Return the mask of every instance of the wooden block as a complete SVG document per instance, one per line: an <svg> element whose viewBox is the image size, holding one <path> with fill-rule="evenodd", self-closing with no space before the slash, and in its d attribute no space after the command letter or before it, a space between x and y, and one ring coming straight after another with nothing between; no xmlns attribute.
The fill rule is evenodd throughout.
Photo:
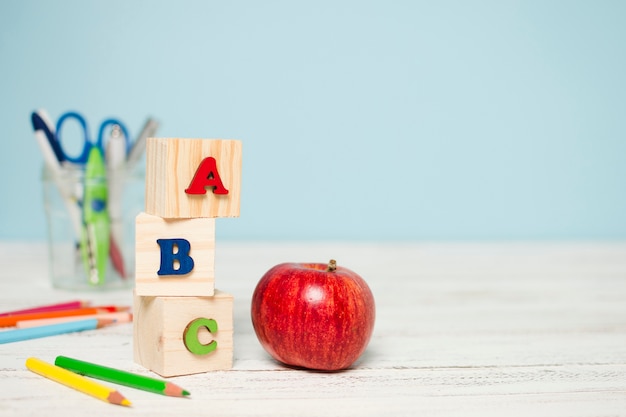
<svg viewBox="0 0 626 417"><path fill-rule="evenodd" d="M167 377L205 372L209 371L231 369L233 360L233 299L232 295L216 290L214 297L145 297L134 295L134 361L163 377ZM209 333L209 327L213 327Z"/></svg>
<svg viewBox="0 0 626 417"><path fill-rule="evenodd" d="M224 217L238 217L240 212L241 166L242 153L241 142L237 140L160 138L148 138L146 145L146 213L167 218ZM214 185L204 186L205 181Z"/></svg>
<svg viewBox="0 0 626 417"><path fill-rule="evenodd" d="M213 296L214 290L215 218L167 219L140 212L136 217L135 246L135 290L138 295L147 296Z"/></svg>

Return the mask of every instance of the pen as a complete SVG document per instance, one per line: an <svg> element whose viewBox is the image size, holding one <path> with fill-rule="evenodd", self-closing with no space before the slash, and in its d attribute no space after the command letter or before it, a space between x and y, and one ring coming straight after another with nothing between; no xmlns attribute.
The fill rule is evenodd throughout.
<svg viewBox="0 0 626 417"><path fill-rule="evenodd" d="M122 278L126 278L124 262L121 250L118 243L123 241L122 202L125 169L126 147L126 139L122 130L119 125L113 125L108 142L107 141L105 157L107 168L108 200L108 210L110 222L110 257L114 268Z"/></svg>
<svg viewBox="0 0 626 417"><path fill-rule="evenodd" d="M123 191L124 168L126 155L126 148L125 139L122 131L118 125L114 125L107 143L105 156L107 171L108 197L108 211L111 224L111 237L116 242L120 242L122 235L122 205L121 203Z"/></svg>
<svg viewBox="0 0 626 417"><path fill-rule="evenodd" d="M65 157L62 151L59 143L56 137L56 134L50 119L46 111L42 109L39 109L31 114L31 120L34 130L43 132L53 152L56 159L59 163L63 163L65 161Z"/></svg>
<svg viewBox="0 0 626 417"><path fill-rule="evenodd" d="M147 138L155 135L159 127L159 122L152 118L148 118L128 154L127 159L127 165L132 168L141 158L144 152Z"/></svg>
<svg viewBox="0 0 626 417"><path fill-rule="evenodd" d="M45 120L46 116L42 117L43 111L39 110L38 112L33 112L31 116L35 137L44 159L45 165L63 200L68 212L76 237L81 236L81 214L80 209L71 189L63 178L64 172L61 163L63 157L56 154L54 143L58 148L58 143L54 137L54 132Z"/></svg>
<svg viewBox="0 0 626 417"><path fill-rule="evenodd" d="M106 147L105 158L106 156L107 169L115 171L121 169L124 164L126 152L126 144L124 134L119 125L113 125Z"/></svg>
<svg viewBox="0 0 626 417"><path fill-rule="evenodd" d="M107 207L108 193L106 179L106 168L100 148L93 146L90 151L85 168L83 210L83 232L80 246L83 260L86 268L89 283L93 285L100 285L104 283L106 264L109 255L110 241L110 225Z"/></svg>

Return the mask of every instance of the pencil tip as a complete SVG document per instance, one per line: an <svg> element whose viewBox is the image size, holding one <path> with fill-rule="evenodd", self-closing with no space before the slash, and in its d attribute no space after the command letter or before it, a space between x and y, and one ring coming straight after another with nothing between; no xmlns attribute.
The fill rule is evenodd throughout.
<svg viewBox="0 0 626 417"><path fill-rule="evenodd" d="M114 319L97 319L97 328L101 328L115 323L117 321Z"/></svg>
<svg viewBox="0 0 626 417"><path fill-rule="evenodd" d="M181 397L190 395L190 393L182 388L170 382L167 382L165 388L163 392L164 395L170 396Z"/></svg>
<svg viewBox="0 0 626 417"><path fill-rule="evenodd" d="M112 391L109 395L108 397L108 401L113 404L121 405L126 406L130 406L131 402L127 399L118 391Z"/></svg>

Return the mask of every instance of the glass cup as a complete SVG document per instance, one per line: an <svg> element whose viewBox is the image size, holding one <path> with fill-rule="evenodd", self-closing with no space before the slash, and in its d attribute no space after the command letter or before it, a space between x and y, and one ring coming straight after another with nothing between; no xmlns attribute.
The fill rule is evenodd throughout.
<svg viewBox="0 0 626 417"><path fill-rule="evenodd" d="M120 169L103 177L86 178L84 169L77 166L64 167L59 173L53 173L45 167L42 174L43 194L47 225L49 264L49 272L53 287L71 290L105 290L134 287L135 255L135 218L144 208L145 178L144 171L137 169L131 171Z"/></svg>

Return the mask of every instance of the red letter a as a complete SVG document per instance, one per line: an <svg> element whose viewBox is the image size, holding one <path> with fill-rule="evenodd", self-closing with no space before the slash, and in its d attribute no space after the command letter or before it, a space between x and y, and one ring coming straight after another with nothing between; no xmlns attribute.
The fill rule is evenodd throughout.
<svg viewBox="0 0 626 417"><path fill-rule="evenodd" d="M212 157L208 157L202 160L189 186L184 192L188 194L206 194L206 187L213 187L213 194L228 194L228 190L223 185L216 166L216 160Z"/></svg>

